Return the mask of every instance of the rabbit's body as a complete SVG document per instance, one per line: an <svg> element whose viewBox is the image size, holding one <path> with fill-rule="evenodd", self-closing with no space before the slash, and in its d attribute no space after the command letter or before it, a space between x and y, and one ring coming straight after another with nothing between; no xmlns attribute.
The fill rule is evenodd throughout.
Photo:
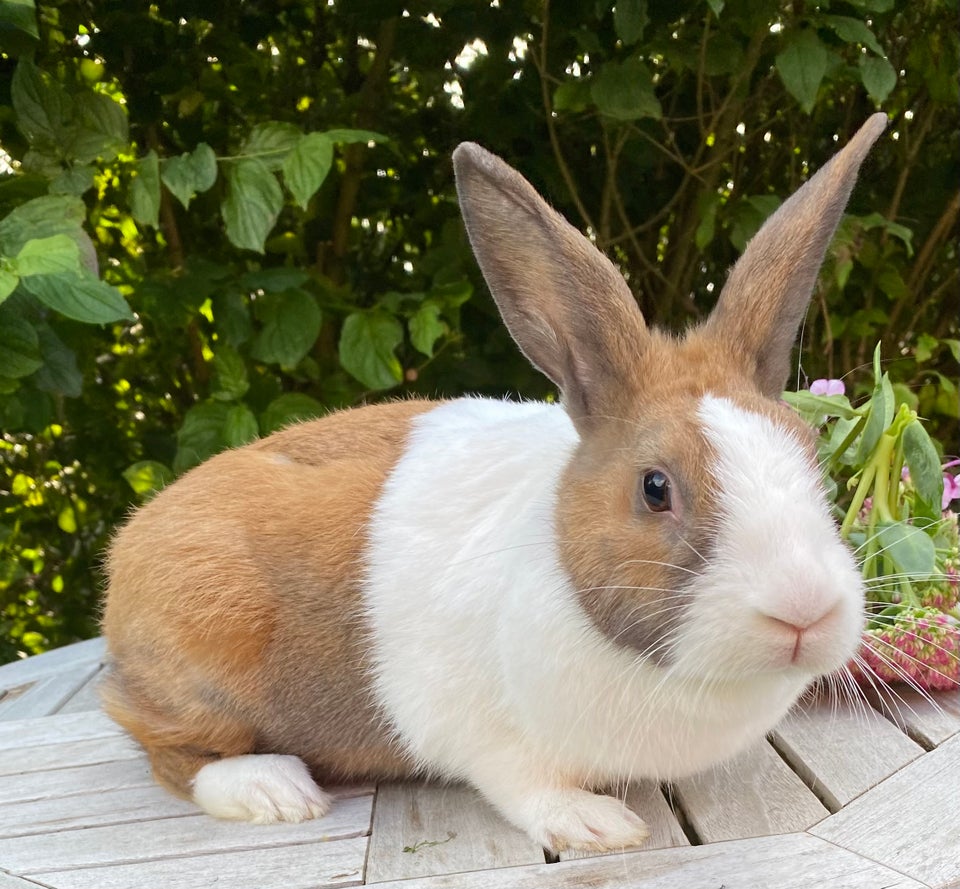
<svg viewBox="0 0 960 889"><path fill-rule="evenodd" d="M263 821L315 818L330 806L315 777L436 775L470 781L507 817L549 848L608 849L639 844L647 835L643 822L617 800L585 789L645 776L669 780L700 770L760 740L813 679L841 668L856 650L862 624L862 589L855 562L837 535L823 492L810 431L778 399L788 372L790 351L823 255L860 162L886 122L877 114L841 152L771 217L737 263L710 318L678 340L648 328L614 266L545 204L519 175L474 145L455 153L463 217L485 276L517 344L563 390L564 406L467 398L446 402L410 401L346 411L286 430L197 467L138 512L112 543L104 624L114 667L105 695L109 712L146 747L159 780L218 816Z"/></svg>

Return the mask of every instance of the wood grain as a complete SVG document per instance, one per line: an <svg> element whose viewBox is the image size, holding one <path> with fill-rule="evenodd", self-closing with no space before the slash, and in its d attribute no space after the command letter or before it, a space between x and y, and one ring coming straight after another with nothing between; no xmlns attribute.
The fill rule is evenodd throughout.
<svg viewBox="0 0 960 889"><path fill-rule="evenodd" d="M841 707L828 700L807 702L789 714L773 733L773 744L795 771L833 813L922 754L925 750L864 702L858 707Z"/></svg>
<svg viewBox="0 0 960 889"><path fill-rule="evenodd" d="M98 692L100 681L103 675L102 666L83 686L55 712L60 713L69 713L98 710L102 707Z"/></svg>
<svg viewBox="0 0 960 889"><path fill-rule="evenodd" d="M57 672L68 671L79 665L91 663L103 663L106 657L106 649L105 640L101 637L74 644L0 666L0 688L16 687Z"/></svg>
<svg viewBox="0 0 960 889"><path fill-rule="evenodd" d="M383 884L378 889L552 889L745 889L923 889L924 884L805 833L722 843L712 845L632 853L549 864Z"/></svg>
<svg viewBox="0 0 960 889"><path fill-rule="evenodd" d="M478 870L545 861L543 849L499 816L473 789L457 785L403 783L381 785L378 790L366 874L367 883Z"/></svg>
<svg viewBox="0 0 960 889"><path fill-rule="evenodd" d="M262 848L340 839L369 834L373 797L367 796L339 801L325 818L300 824L259 825L217 820L201 814L96 827L0 839L0 861L6 869L25 876L38 875L51 871L107 865L116 865L253 848Z"/></svg>
<svg viewBox="0 0 960 889"><path fill-rule="evenodd" d="M367 844L366 836L340 840L165 859L129 865L86 868L45 873L42 878L45 884L60 889L184 889L208 889L215 885L233 889L315 889L359 885L361 881ZM34 889L34 884L24 884L10 889Z"/></svg>
<svg viewBox="0 0 960 889"><path fill-rule="evenodd" d="M51 715L59 709L99 672L100 666L96 661L78 665L68 670L59 671L34 681L26 686L6 695L0 702L0 720L14 720Z"/></svg>
<svg viewBox="0 0 960 889"><path fill-rule="evenodd" d="M873 694L871 700L875 707L905 732L928 749L933 748L960 731L960 695L956 692L945 692L929 695L905 687L898 686L883 690L883 695Z"/></svg>
<svg viewBox="0 0 960 889"><path fill-rule="evenodd" d="M702 842L709 843L725 840L789 833L805 829L830 813L766 741L762 742L724 765L702 775L675 783L675 792L685 814Z"/></svg>
<svg viewBox="0 0 960 889"><path fill-rule="evenodd" d="M935 887L960 886L960 735L955 735L935 750L925 754L888 779L812 829L813 834L870 858Z"/></svg>

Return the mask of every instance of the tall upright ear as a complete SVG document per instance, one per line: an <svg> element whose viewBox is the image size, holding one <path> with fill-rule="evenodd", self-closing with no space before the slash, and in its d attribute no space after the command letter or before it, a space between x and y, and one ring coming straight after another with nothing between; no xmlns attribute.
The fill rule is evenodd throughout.
<svg viewBox="0 0 960 889"><path fill-rule="evenodd" d="M791 350L810 301L822 261L846 205L862 161L888 123L884 113L873 114L847 145L778 209L754 236L733 268L704 330L751 363L760 390L772 397L780 396L789 376Z"/></svg>
<svg viewBox="0 0 960 889"><path fill-rule="evenodd" d="M560 388L566 408L580 431L595 421L623 416L635 385L631 373L649 336L642 315L622 276L608 259L546 203L523 177L497 157L473 143L463 143L454 152L453 159L461 210L474 253L510 333L528 359Z"/></svg>

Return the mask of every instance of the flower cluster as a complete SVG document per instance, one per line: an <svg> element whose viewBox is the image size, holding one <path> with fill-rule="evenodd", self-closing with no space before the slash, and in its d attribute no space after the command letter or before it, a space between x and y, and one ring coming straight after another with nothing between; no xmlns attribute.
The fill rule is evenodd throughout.
<svg viewBox="0 0 960 889"><path fill-rule="evenodd" d="M866 685L876 678L886 682L908 682L916 686L930 690L952 690L960 686L960 628L952 617L935 607L907 607L898 613L891 624L866 629L857 664L853 669L854 675Z"/></svg>
<svg viewBox="0 0 960 889"><path fill-rule="evenodd" d="M874 356L874 387L870 398L854 407L847 398L842 380L815 380L807 391L783 395L807 421L820 427L819 456L835 493L842 536L850 543L860 562L867 594L866 621L861 648L849 670L861 684L904 682L928 690L960 690L960 530L957 513L950 508L960 497L960 458L943 463L916 413L897 400L886 374L880 374L879 349Z"/></svg>

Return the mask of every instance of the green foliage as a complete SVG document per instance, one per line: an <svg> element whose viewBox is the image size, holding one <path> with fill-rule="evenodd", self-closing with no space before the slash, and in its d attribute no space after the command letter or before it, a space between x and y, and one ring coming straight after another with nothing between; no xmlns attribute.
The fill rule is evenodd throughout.
<svg viewBox="0 0 960 889"><path fill-rule="evenodd" d="M449 156L458 141L477 140L515 165L622 267L649 320L676 327L707 314L737 253L782 199L810 175L881 101L893 123L869 160L818 287L805 331L804 372L826 378L850 371L858 394L870 394L869 356L878 339L889 356L888 388L956 451L957 314L942 307L957 285L956 202L942 183L957 181L957 35L951 7L942 0L839 0L817 7L762 0L491 5L484 0L319 4L298 0L200 6L180 0L153 4L0 2L0 49L9 102L0 123L0 415L3 432L0 503L0 661L91 633L102 545L128 508L204 458L292 422L379 397L471 393L545 395L550 387L516 352L484 291L459 223Z"/></svg>

